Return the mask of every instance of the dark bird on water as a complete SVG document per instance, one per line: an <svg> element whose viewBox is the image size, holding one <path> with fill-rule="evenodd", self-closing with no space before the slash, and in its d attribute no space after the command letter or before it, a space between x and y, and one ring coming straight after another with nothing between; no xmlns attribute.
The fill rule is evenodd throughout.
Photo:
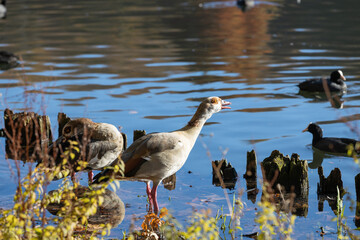
<svg viewBox="0 0 360 240"><path fill-rule="evenodd" d="M15 55L12 53L5 51L0 51L0 64L13 64L18 62L19 61L19 57Z"/></svg>
<svg viewBox="0 0 360 240"><path fill-rule="evenodd" d="M304 132L308 131L309 132L313 135L312 145L313 147L322 151L328 152L332 153L347 154L350 145L353 145L354 148L358 142L357 140L348 138L327 137L323 137L323 133L321 128L316 124L314 123L310 123L307 128L302 131ZM359 151L358 149L357 152Z"/></svg>
<svg viewBox="0 0 360 240"><path fill-rule="evenodd" d="M341 70L336 70L331 73L330 78L324 78L310 79L298 84L298 86L302 91L319 92L323 92L327 91L327 89L331 92L346 92L347 88L346 83L344 82L346 79Z"/></svg>
<svg viewBox="0 0 360 240"><path fill-rule="evenodd" d="M250 9L254 7L255 5L255 1L253 0L237 0L236 2L237 6L245 12L245 11Z"/></svg>

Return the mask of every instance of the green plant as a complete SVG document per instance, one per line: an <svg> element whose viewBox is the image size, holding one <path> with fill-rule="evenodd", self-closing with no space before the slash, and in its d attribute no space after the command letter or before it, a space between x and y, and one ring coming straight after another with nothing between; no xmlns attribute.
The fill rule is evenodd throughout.
<svg viewBox="0 0 360 240"><path fill-rule="evenodd" d="M220 210L219 209L215 218L218 223L221 219L220 229L222 232L221 239L226 239L228 235L233 239L235 238L235 234L237 230L243 231L242 230L240 226L240 220L242 212L244 206L240 198L241 197L237 198L236 197L235 193L233 196L232 215L231 214L229 219L226 214L223 213L223 206ZM240 197L243 194L239 194Z"/></svg>
<svg viewBox="0 0 360 240"><path fill-rule="evenodd" d="M41 164L38 167L32 168L30 163L29 171L23 179L20 179L20 168L17 167L18 186L14 198L14 205L9 209L1 211L0 216L0 237L3 239L73 239L78 231L87 230L87 222L89 217L96 212L98 206L102 205L103 199L102 195L109 184L102 184L94 188L90 188L80 197L76 194L79 186L77 182L73 180L73 186L68 179L64 179L59 189L51 194L47 194L46 190L51 180L63 170L63 166L58 166L53 170L46 167ZM92 231L87 235L81 235L80 238L92 239L99 234L103 236L110 232L110 228L109 224L104 224L101 229ZM70 143L69 149L66 149L62 155L64 164L74 159L73 150L78 151L77 143ZM46 216L47 207L52 203L58 203L60 206L57 212L57 216L49 219ZM117 171L121 171L121 167L117 165L113 168Z"/></svg>
<svg viewBox="0 0 360 240"><path fill-rule="evenodd" d="M168 240L174 239L178 240L179 239L188 239L190 240L194 239L215 240L219 239L219 231L217 225L217 219L210 216L212 211L208 210L204 210L200 212L194 212L194 214L190 217L189 222L189 226L184 227L170 215L165 218L165 223L160 228L163 235L165 239L170 239Z"/></svg>
<svg viewBox="0 0 360 240"><path fill-rule="evenodd" d="M282 211L278 211L276 208L276 204L271 199L271 189L270 191L267 181L263 185L263 198L258 204L260 211L257 212L257 216L255 220L259 225L260 229L260 232L257 239L291 239L291 234L293 231L293 225L294 227L296 217L289 211L286 213Z"/></svg>

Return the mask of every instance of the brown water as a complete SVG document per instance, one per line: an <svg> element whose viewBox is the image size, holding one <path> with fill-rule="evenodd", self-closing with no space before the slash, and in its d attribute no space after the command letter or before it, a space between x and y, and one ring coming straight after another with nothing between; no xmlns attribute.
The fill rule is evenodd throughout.
<svg viewBox="0 0 360 240"><path fill-rule="evenodd" d="M166 1L55 1L18 1L8 2L8 18L0 21L0 50L12 51L22 57L21 67L6 71L0 71L0 88L2 95L2 110L7 107L17 111L28 109L49 115L56 131L55 123L58 112L64 112L71 117L88 117L97 122L108 122L120 127L131 139L133 129L144 129L148 132L168 131L181 128L190 118L202 98L216 95L232 102L232 109L214 115L203 129L201 139L197 142L184 167L178 172L176 190L169 191L161 187L159 191L160 207L172 208L174 216L183 222L193 209L210 208L214 213L226 203L222 189L212 186L211 159L220 159L227 148L226 157L238 171L239 179L236 191L229 191L230 195L247 186L241 175L245 172L246 152L255 148L259 161L270 155L272 150L278 149L285 154L298 153L302 158L312 161L311 134L300 132L311 122L317 122L324 128L324 135L358 138L339 118L344 116L356 127L359 117L359 96L360 33L358 11L360 3L356 1L304 1L299 4L295 1L262 1L246 12L241 11L232 0L209 2L180 0ZM317 232L322 225L328 233L336 232L336 223L330 220L335 216L328 204L319 212L315 186L319 180L316 169L309 169L309 207L307 217L297 217L294 236L299 239L320 237ZM342 98L343 108L334 108L321 96L299 96L296 84L309 77L329 75L333 69L342 69L347 78L348 92ZM122 230L128 230L132 217L145 215L145 183L123 182L117 193L127 206L125 219L122 224L112 230L112 237L122 237ZM328 156L321 162L326 176L336 166L342 171L344 186L355 200L354 177L360 170L351 158ZM16 184L9 180L10 172L6 159L0 162L0 198L3 209L10 205ZM241 221L242 233L246 234L259 231L254 219L257 206L243 196L246 206ZM355 214L350 201L345 199L345 213L349 227L356 228L352 220ZM336 234L328 234L326 238L336 238ZM82 174L82 182L86 183L86 174ZM207 148L211 153L211 158L206 155Z"/></svg>

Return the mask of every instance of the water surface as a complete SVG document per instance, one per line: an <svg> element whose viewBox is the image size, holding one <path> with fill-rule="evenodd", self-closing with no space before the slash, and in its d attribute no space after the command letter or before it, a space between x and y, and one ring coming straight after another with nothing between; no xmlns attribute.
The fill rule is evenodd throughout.
<svg viewBox="0 0 360 240"><path fill-rule="evenodd" d="M211 160L220 159L226 149L226 157L238 171L239 179L236 189L227 192L231 195L247 187L241 175L245 172L246 152L255 148L259 162L269 155L275 148L286 154L298 153L302 159L312 161L311 134L300 132L311 122L318 122L324 130L324 135L358 138L340 118L345 117L351 125L357 126L359 117L359 100L360 34L358 12L360 3L352 1L305 1L301 2L276 0L257 2L255 7L244 12L231 1L216 1L210 2L179 0L170 1L71 1L51 2L18 0L9 2L7 19L0 21L0 50L12 51L22 57L21 65L14 69L0 72L1 109L10 108L16 111L30 110L50 116L56 133L57 112L64 112L72 118L88 117L97 122L107 122L121 127L131 140L133 129L144 129L148 132L172 131L185 125L202 99L209 96L218 96L232 102L232 109L220 112L209 120L183 168L177 174L176 190L170 191L159 187L159 206L171 209L175 217L184 222L194 209L209 208L215 212L226 204L223 190L212 185ZM319 226L323 226L327 232L336 232L336 222L330 221L335 215L326 203L323 211L318 210L316 187L318 180L317 169L309 169L309 207L307 217L297 217L294 237L299 239L318 237ZM342 69L348 81L348 93L342 97L343 108L334 108L321 96L300 96L296 84L307 78L328 75L335 69ZM119 237L129 228L132 217L145 215L145 183L123 182L117 193L127 206L125 221L112 231L111 237ZM326 176L335 166L341 169L344 186L355 200L354 178L360 169L350 157L325 157L322 164ZM5 161L3 150L0 165L0 197L3 208L10 206L15 187L8 165L14 166L13 160ZM240 223L244 234L259 231L254 219L257 205L246 199L245 194L241 199L247 204ZM345 200L347 224L354 229L354 210L349 208L352 202ZM86 174L81 174L82 182L86 184ZM329 234L328 238L336 238L336 234ZM209 149L211 156L206 156Z"/></svg>

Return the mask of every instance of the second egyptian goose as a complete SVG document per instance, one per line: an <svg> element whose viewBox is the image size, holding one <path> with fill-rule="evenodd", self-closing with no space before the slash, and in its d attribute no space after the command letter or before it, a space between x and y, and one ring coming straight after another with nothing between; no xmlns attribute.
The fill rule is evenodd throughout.
<svg viewBox="0 0 360 240"><path fill-rule="evenodd" d="M324 84L326 84L329 91L332 92L346 92L347 88L346 83L344 82L346 79L341 70L336 70L331 73L330 78L324 79L321 78L317 79L309 79L297 85L300 89L300 90L312 92L324 92L326 87L324 89Z"/></svg>
<svg viewBox="0 0 360 240"><path fill-rule="evenodd" d="M136 140L121 156L125 164L125 170L124 174L126 179L133 180L146 181L146 190L149 200L151 209L157 214L159 210L157 199L157 188L163 179L170 176L178 171L184 164L187 159L190 152L193 147L200 132L205 123L213 114L218 112L222 109L229 108L230 102L227 102L218 97L208 97L199 106L196 112L186 126L178 130L170 132L152 133L144 136ZM113 171L108 169L95 176L94 183L98 183L106 179ZM151 189L150 186L150 181L154 182ZM119 176L120 180L124 178Z"/></svg>
<svg viewBox="0 0 360 240"><path fill-rule="evenodd" d="M302 131L304 132L308 131L309 132L313 135L312 146L317 149L327 152L334 153L346 154L348 151L349 147L352 143L353 147L355 147L357 142L359 142L354 139L345 138L329 137L323 137L323 133L321 127L314 123L310 123L307 128Z"/></svg>
<svg viewBox="0 0 360 240"><path fill-rule="evenodd" d="M76 172L80 160L87 162L85 170L89 170L89 182L92 182L92 176L93 178L92 170L100 170L114 162L121 153L123 149L123 136L114 125L106 123L96 123L87 118L78 118L80 119L71 120L65 124L62 131L62 135L53 145L49 147L49 157L55 161L50 161L50 165L61 164L63 159L62 153L70 146L69 140L75 141L79 143L79 152L76 151L72 151L75 155L74 159L70 160L69 163L71 172Z"/></svg>

